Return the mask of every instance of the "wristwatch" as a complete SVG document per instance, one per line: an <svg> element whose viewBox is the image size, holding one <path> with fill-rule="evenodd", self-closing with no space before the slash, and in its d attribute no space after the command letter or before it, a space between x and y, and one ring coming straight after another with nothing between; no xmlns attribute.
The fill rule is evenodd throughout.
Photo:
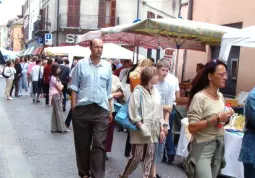
<svg viewBox="0 0 255 178"><path fill-rule="evenodd" d="M168 127L168 124L164 123L163 126L164 127L166 127L164 128Z"/></svg>

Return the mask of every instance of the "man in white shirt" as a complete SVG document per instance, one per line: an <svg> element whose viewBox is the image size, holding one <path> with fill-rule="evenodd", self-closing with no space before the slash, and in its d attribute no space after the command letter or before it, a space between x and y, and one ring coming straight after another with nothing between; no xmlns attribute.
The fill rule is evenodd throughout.
<svg viewBox="0 0 255 178"><path fill-rule="evenodd" d="M180 97L180 93L179 82L177 77L170 73L169 72L166 78L166 80L170 85L171 87L173 92L172 93L173 107L171 113L170 112L169 124L170 130L169 128L168 134L166 138L165 152L167 152L164 155L163 161L165 161L169 163L171 163L174 161L175 153L176 153L175 146L173 138L173 126L175 118L176 112L175 106L176 104L176 99Z"/></svg>
<svg viewBox="0 0 255 178"><path fill-rule="evenodd" d="M164 120L161 121L162 126L164 127L165 133L167 135L170 128L169 125L169 119L172 108L173 107L174 99L173 95L175 95L175 89L171 84L171 83L166 80L166 78L169 72L170 66L170 62L166 59L162 58L164 59L160 59L157 63L157 68L159 79L159 83L153 86L159 91L159 92L161 96L161 102L163 106L164 114ZM165 141L156 144L156 146L154 158L154 162L152 172L152 177L156 177L159 178L160 176L156 174L156 166L162 159L163 154L165 146Z"/></svg>
<svg viewBox="0 0 255 178"><path fill-rule="evenodd" d="M39 100L39 96L41 92L40 91L41 87L40 86L40 82L42 81L43 73L43 67L41 65L41 60L39 59L36 60L36 65L32 67L31 76L32 74L32 78L33 94L33 101L34 103L38 103L40 102Z"/></svg>

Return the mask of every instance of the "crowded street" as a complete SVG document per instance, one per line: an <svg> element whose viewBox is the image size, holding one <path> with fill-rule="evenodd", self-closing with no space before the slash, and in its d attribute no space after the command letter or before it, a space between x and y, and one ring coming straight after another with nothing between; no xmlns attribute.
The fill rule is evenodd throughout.
<svg viewBox="0 0 255 178"><path fill-rule="evenodd" d="M78 178L76 166L74 145L72 127L67 134L52 134L50 131L51 117L52 107L45 106L43 102L34 105L32 101L32 97L26 96L15 98L11 101L7 101L4 97L5 78L0 78L0 141L1 145L0 158L0 178L6 178L15 177L15 175L20 178ZM106 178L117 178L118 176L124 168L128 160L124 155L124 148L127 133L123 132L115 132L114 137L112 152L108 154L109 159L106 163ZM158 173L165 178L186 178L184 171L177 166L183 161L177 158L173 165L169 165L165 163L161 163L158 167ZM141 177L141 168L138 168L129 178L136 178ZM67 107L68 109L71 102L68 102ZM65 111L65 116L68 114ZM18 176L17 173L22 174Z"/></svg>
<svg viewBox="0 0 255 178"><path fill-rule="evenodd" d="M252 17L255 7L255 0L244 0L241 6L239 1L223 0L66 0L0 0L0 174L0 178L255 178L255 80L254 76L255 66L254 54L255 50L255 21Z"/></svg>

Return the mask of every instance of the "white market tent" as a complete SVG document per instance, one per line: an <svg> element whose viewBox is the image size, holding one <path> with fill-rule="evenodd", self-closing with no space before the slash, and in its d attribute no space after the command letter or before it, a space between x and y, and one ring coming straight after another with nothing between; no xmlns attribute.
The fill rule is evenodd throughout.
<svg viewBox="0 0 255 178"><path fill-rule="evenodd" d="M50 47L44 48L44 53L50 55L57 55L61 56L62 55L66 55L75 54L75 56L79 56L83 57L84 55L84 57L89 53L90 53L89 49L88 49L84 47L78 46L80 45L76 45L74 46L64 46Z"/></svg>
<svg viewBox="0 0 255 178"><path fill-rule="evenodd" d="M89 57L90 53L91 53L89 47L84 47L77 45L74 46L65 46L53 47L49 47L44 49L45 54L58 55L68 55L70 59L71 57L69 56L72 56ZM102 58L117 59L128 59L132 60L134 55L136 56L136 52L135 54L131 51L116 44L109 43L105 43L104 46L102 57ZM147 58L142 55L138 55L139 59L144 59Z"/></svg>
<svg viewBox="0 0 255 178"><path fill-rule="evenodd" d="M3 48L0 49L0 50L3 56L4 56L8 59L15 59L19 54L19 52L7 50Z"/></svg>
<svg viewBox="0 0 255 178"><path fill-rule="evenodd" d="M220 59L224 61L225 62L228 60L229 54L232 46L238 46L255 48L255 26L251 26L240 30L239 31L235 31L224 34L222 39L220 53Z"/></svg>

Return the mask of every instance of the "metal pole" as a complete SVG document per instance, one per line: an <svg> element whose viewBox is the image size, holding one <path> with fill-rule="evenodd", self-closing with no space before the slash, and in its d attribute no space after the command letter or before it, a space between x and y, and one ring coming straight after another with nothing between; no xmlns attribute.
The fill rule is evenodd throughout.
<svg viewBox="0 0 255 178"><path fill-rule="evenodd" d="M57 0L57 25L56 38L56 46L60 45L59 44L59 10L60 0Z"/></svg>
<svg viewBox="0 0 255 178"><path fill-rule="evenodd" d="M140 7L140 0L137 0L137 19L139 19ZM134 61L134 64L137 64L138 62L139 46L138 44L136 48L136 54L137 52L136 57L136 61Z"/></svg>
<svg viewBox="0 0 255 178"><path fill-rule="evenodd" d="M137 0L137 19L139 19L140 7L140 0Z"/></svg>

